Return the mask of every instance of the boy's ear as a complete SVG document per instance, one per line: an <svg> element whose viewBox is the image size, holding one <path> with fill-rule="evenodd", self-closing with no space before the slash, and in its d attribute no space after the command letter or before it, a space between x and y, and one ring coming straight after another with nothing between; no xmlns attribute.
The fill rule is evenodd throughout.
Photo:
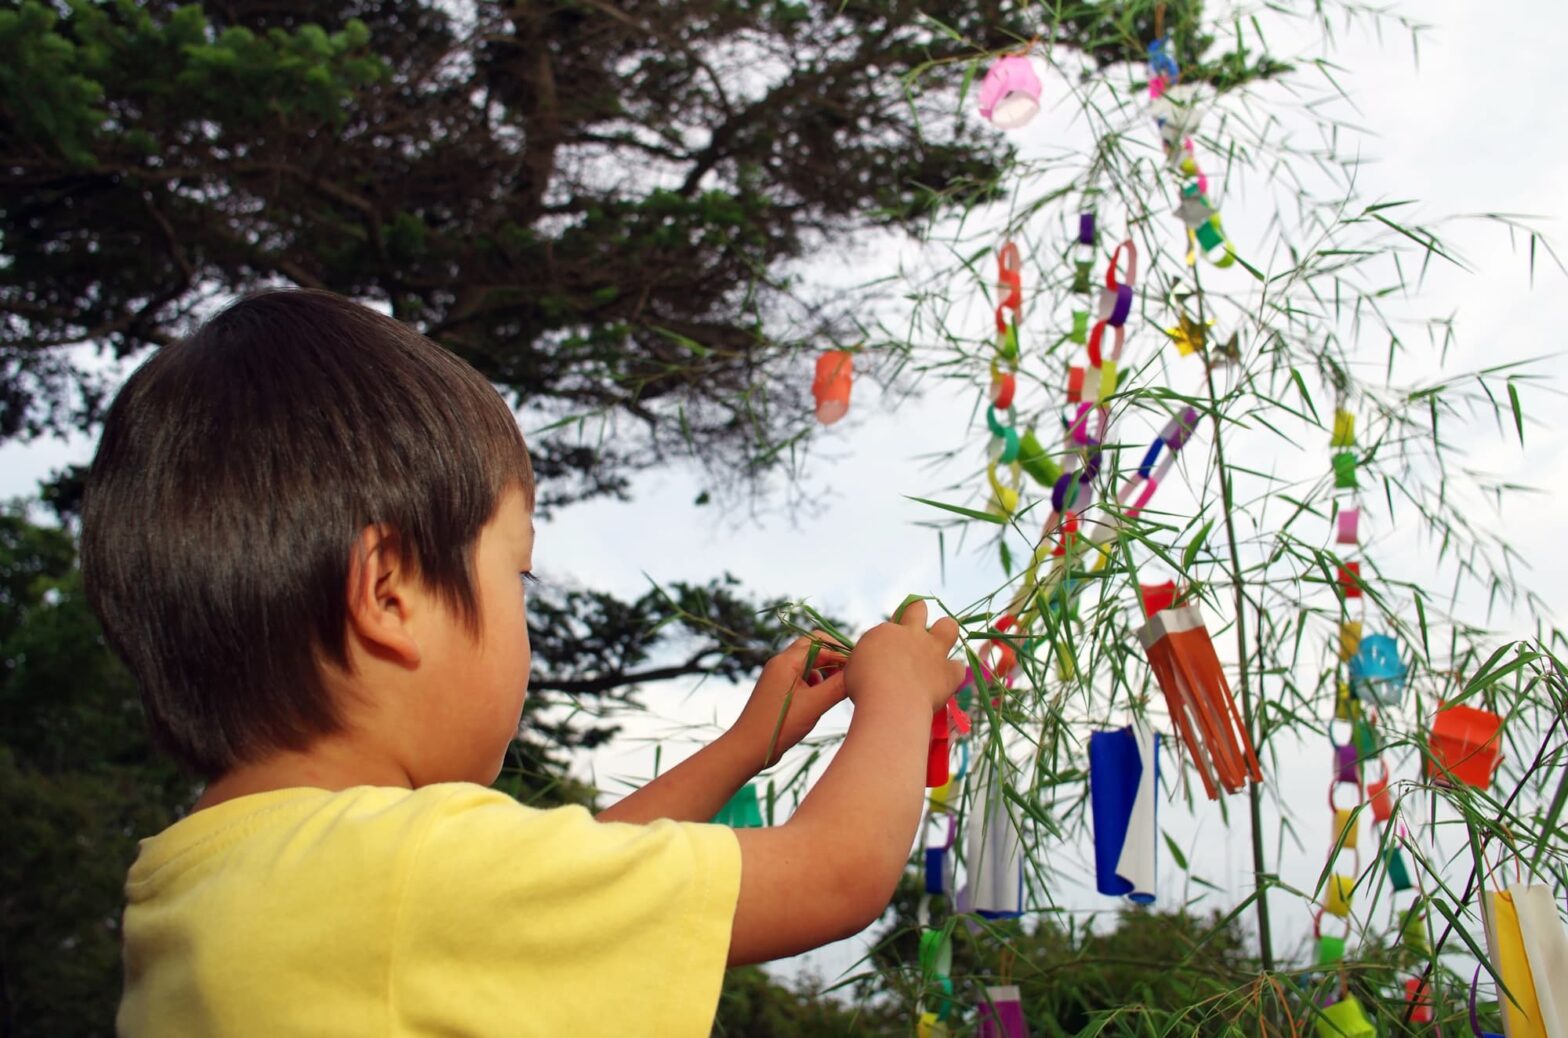
<svg viewBox="0 0 1568 1038"><path fill-rule="evenodd" d="M372 655L413 667L420 663L420 649L413 633L411 609L419 586L417 577L401 552L396 532L384 523L364 527L355 542L351 554L347 586L347 617L350 630Z"/></svg>

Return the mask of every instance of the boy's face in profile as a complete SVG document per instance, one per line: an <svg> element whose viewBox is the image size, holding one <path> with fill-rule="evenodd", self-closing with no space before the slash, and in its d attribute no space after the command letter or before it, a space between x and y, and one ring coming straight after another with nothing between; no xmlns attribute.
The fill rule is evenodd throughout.
<svg viewBox="0 0 1568 1038"><path fill-rule="evenodd" d="M448 605L440 603L431 626L421 636L422 669L427 672L420 719L424 732L407 733L426 746L425 769L447 781L470 781L488 785L499 774L508 746L517 733L529 675L531 654L526 620L524 574L531 570L534 535L531 512L523 491L514 487L505 491L491 520L483 527L472 554L478 617L478 637Z"/></svg>

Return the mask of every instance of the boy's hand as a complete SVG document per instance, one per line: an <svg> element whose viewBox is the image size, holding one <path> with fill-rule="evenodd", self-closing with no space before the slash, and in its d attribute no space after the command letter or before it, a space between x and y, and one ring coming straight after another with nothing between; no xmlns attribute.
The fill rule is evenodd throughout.
<svg viewBox="0 0 1568 1038"><path fill-rule="evenodd" d="M812 636L801 636L766 664L747 704L729 734L747 747L754 747L762 768L770 766L811 732L822 715L845 698L844 653L826 647L834 643L830 637L820 632ZM822 645L813 664L813 675L809 680L804 672L813 640ZM826 672L826 677L817 678L818 672Z"/></svg>
<svg viewBox="0 0 1568 1038"><path fill-rule="evenodd" d="M942 706L964 680L964 663L960 660L949 660L948 655L959 635L958 623L950 617L941 618L926 630L927 609L924 601L918 599L908 603L894 620L877 625L860 638L843 673L846 696L859 705L867 697L902 696L933 711Z"/></svg>

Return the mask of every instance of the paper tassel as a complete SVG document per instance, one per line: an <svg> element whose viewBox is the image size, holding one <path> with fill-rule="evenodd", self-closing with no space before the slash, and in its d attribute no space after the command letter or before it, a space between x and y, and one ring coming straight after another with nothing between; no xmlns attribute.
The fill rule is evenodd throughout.
<svg viewBox="0 0 1568 1038"><path fill-rule="evenodd" d="M1182 606L1157 613L1138 633L1183 741L1197 769L1209 799L1218 799L1221 787L1230 794L1239 791L1248 779L1261 783L1261 769L1198 607Z"/></svg>
<svg viewBox="0 0 1568 1038"><path fill-rule="evenodd" d="M1090 737L1090 790L1094 829L1097 882L1098 892L1111 896L1126 896L1136 903L1146 904L1154 902L1157 855L1156 795L1158 780L1158 736L1143 721L1118 730L1093 732Z"/></svg>

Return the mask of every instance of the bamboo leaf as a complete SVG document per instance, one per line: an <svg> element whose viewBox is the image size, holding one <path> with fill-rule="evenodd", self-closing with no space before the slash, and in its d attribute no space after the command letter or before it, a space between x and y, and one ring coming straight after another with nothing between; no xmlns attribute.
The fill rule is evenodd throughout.
<svg viewBox="0 0 1568 1038"><path fill-rule="evenodd" d="M907 499L972 519L992 523L998 525L1005 525L1005 519L992 513L986 512L915 496L905 495Z"/></svg>

